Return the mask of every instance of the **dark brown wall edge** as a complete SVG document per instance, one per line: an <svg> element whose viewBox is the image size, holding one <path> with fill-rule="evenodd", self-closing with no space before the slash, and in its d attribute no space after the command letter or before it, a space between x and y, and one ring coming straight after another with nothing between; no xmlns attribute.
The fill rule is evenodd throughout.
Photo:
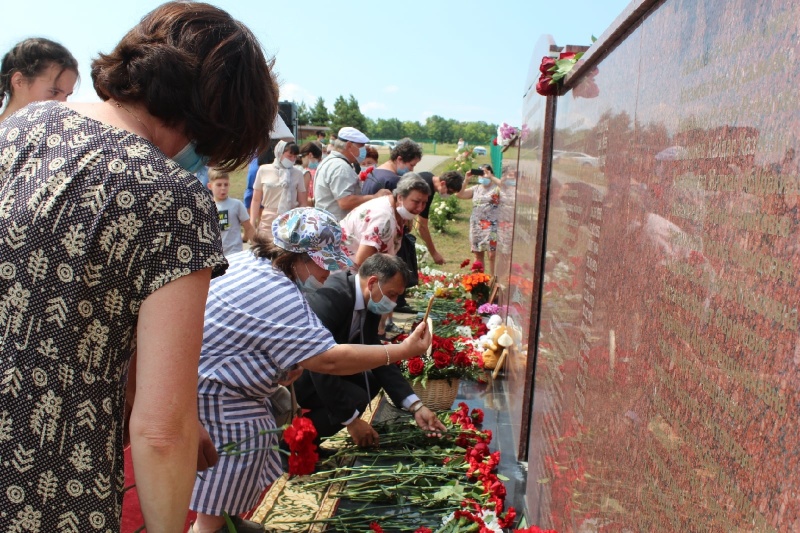
<svg viewBox="0 0 800 533"><path fill-rule="evenodd" d="M564 88L571 88L574 84L573 79L581 77L584 73L592 68L604 57L621 43L625 37L643 22L648 12L664 2L666 0L633 0L628 6L603 33L582 58L582 62L573 69L564 80Z"/></svg>

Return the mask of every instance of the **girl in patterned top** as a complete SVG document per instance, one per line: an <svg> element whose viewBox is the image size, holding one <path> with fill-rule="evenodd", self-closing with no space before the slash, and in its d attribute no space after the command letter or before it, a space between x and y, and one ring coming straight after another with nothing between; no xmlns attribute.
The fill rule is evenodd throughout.
<svg viewBox="0 0 800 533"><path fill-rule="evenodd" d="M103 54L92 63L92 80L102 102L88 104L32 103L0 123L0 374L11 378L0 383L0 527L4 531L119 531L123 469L123 415L127 389L134 398L129 427L132 457L145 525L149 533L178 531L183 527L195 474L200 431L197 413L197 372L206 297L211 277L225 271L216 210L210 193L191 173L207 162L226 171L239 167L264 147L277 110L278 88L257 40L245 26L214 6L197 2L168 2L146 15L109 54Z"/></svg>

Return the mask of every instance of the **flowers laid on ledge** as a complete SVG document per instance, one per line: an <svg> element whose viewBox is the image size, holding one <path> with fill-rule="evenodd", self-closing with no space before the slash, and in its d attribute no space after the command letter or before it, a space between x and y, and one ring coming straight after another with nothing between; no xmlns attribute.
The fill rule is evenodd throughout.
<svg viewBox="0 0 800 533"><path fill-rule="evenodd" d="M478 307L477 313L484 316L489 316L499 314L501 308L497 304L489 303L485 303Z"/></svg>
<svg viewBox="0 0 800 533"><path fill-rule="evenodd" d="M472 299L480 304L486 303L490 294L490 289L491 277L482 272L473 272L473 273L462 276L461 283L465 290L470 294Z"/></svg>
<svg viewBox="0 0 800 533"><path fill-rule="evenodd" d="M561 52L558 58L547 56L543 57L540 67L540 76L536 88L538 94L545 96L557 95L560 86L564 77L571 71L583 54L582 52Z"/></svg>
<svg viewBox="0 0 800 533"><path fill-rule="evenodd" d="M519 129L504 122L501 126L499 126L497 131L498 133L496 138L494 139L493 144L508 147L513 145L518 139L523 141L529 136L530 131L526 123L524 124L521 129Z"/></svg>
<svg viewBox="0 0 800 533"><path fill-rule="evenodd" d="M492 431L479 429L485 415L481 409L471 409L463 401L455 411L440 413L439 417L448 429L439 438L431 438L405 418L386 421L373 425L380 435L381 449L365 449L346 443L327 461L328 465L338 465L342 459L358 458L359 465L334 467L295 482L311 490L330 488L339 499L360 503L356 506L340 506L335 516L294 523L295 526L309 526L313 524L328 524L341 532L369 532L412 531L416 533L491 532L500 532L513 526L517 519L516 510L505 505L506 491L503 477L497 474L501 452L491 451Z"/></svg>
<svg viewBox="0 0 800 533"><path fill-rule="evenodd" d="M432 340L432 347L431 354L415 357L411 359L397 362L404 376L411 382L426 385L428 380L441 379L466 379L477 381L481 376L481 372L483 367L480 354L465 337L444 338L434 334ZM396 338L394 342L401 342L408 335L402 334Z"/></svg>

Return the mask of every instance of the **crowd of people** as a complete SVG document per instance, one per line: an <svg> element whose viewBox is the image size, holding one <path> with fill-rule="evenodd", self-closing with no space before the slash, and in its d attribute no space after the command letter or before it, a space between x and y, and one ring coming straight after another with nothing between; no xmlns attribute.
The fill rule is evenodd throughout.
<svg viewBox="0 0 800 533"><path fill-rule="evenodd" d="M109 52L92 61L91 76L100 103L65 103L78 79L78 63L65 47L48 39L28 38L4 55L0 72L0 232L0 457L0 526L9 531L57 530L67 518L77 531L119 531L125 449L132 459L144 524L151 533L183 531L188 507L197 513L190 530L199 533L226 531L225 514L239 531L263 531L263 526L242 518L282 470L275 434L263 431L277 428L271 399L281 387L294 384L297 399L323 438L345 428L359 446L377 446L378 434L359 416L381 387L429 433L445 429L414 393L393 363L425 353L432 336L421 323L402 344L384 344L392 313L409 284L410 268L402 247L413 246L412 221L435 263L445 263L426 225L434 194L471 197L486 221L492 194L485 184L465 189L462 174L413 172L423 155L420 146L408 138L398 143L384 164L364 133L351 126L299 146L291 139L270 139L279 94L272 63L248 28L222 10L204 3L168 2L149 13ZM243 201L229 196L231 170L248 166L248 187ZM216 453L226 443L254 439L253 452L234 456ZM472 235L474 253L483 253L493 237Z"/></svg>

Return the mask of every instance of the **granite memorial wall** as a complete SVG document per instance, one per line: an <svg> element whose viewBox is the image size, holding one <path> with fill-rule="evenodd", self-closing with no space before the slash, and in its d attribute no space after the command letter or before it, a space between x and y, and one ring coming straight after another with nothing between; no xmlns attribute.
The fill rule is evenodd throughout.
<svg viewBox="0 0 800 533"><path fill-rule="evenodd" d="M504 366L507 383L506 387L514 440L518 457L523 459L527 452L534 358L529 356L535 349L535 335L532 331L538 309L531 303L539 297L533 280L538 277L537 263L541 263L543 220L539 219L540 206L543 202L541 173L544 138L552 139L552 132L545 132L547 101L536 93L535 87L538 76L538 65L542 55L548 54L553 41L552 36L543 36L535 46L523 97L525 112L523 119L528 133L503 155L500 217L498 230L497 275L499 303L504 311L514 343L509 349L509 355ZM507 155L517 153L513 159Z"/></svg>
<svg viewBox="0 0 800 533"><path fill-rule="evenodd" d="M508 373L512 391L524 386L527 369L533 369L533 399L516 413L527 436L529 522L563 531L800 531L800 478L796 475L800 450L800 346L797 311L800 298L800 187L795 151L800 145L800 91L796 82L799 5L790 1L668 0L662 2L634 1L591 48L557 97L525 96L523 116L532 133L520 148L513 238L508 267L508 320L521 334ZM545 257L542 275L534 278L537 223L544 222ZM544 129L547 100L556 100L551 155ZM550 183L545 203L538 197L541 181Z"/></svg>

